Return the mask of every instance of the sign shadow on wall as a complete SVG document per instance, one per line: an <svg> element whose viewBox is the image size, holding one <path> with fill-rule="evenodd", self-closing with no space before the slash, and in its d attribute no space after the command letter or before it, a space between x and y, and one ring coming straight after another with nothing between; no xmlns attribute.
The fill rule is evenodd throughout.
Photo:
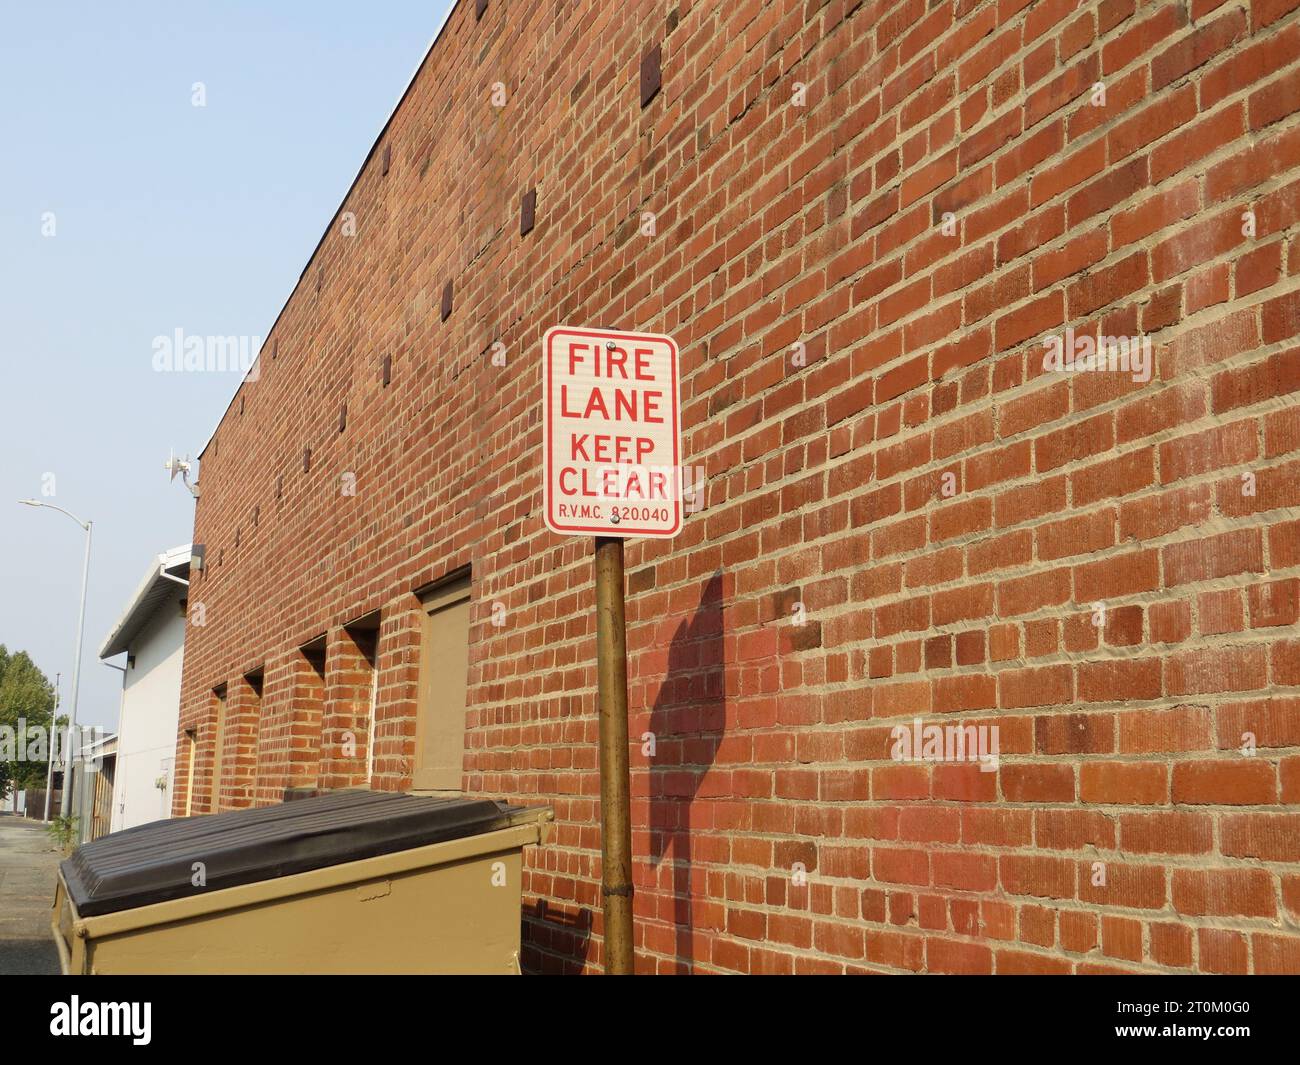
<svg viewBox="0 0 1300 1065"><path fill-rule="evenodd" d="M673 899L676 959L687 973L694 968L693 859L692 834L702 826L693 824L692 812L704 778L714 763L725 729L724 581L720 570L705 583L698 606L690 618L680 623L670 645L665 676L650 715L649 731L655 736L655 751L650 770L651 869L657 872L665 861L669 862ZM694 885L703 893L703 884Z"/></svg>

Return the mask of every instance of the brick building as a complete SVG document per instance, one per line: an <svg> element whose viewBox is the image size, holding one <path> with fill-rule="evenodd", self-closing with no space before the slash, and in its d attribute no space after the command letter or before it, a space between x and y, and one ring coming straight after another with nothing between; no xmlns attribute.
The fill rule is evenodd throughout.
<svg viewBox="0 0 1300 1065"><path fill-rule="evenodd" d="M226 810L336 787L452 790L555 807L557 841L527 856L526 969L601 968L592 541L550 534L541 520L541 336L557 322L669 333L681 347L684 460L705 470L707 502L674 541L628 541L628 626L638 966L647 971L1300 972L1300 417L1300 2L987 0L483 3L459 2L372 150L204 453L194 538L207 552L190 594L174 813ZM895 725L996 726L996 760L900 758ZM1130 360L1066 373L1081 337Z"/></svg>

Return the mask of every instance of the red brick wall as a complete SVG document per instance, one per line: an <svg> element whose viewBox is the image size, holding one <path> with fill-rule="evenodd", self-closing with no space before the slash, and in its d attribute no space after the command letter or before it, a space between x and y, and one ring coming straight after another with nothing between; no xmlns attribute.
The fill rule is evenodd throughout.
<svg viewBox="0 0 1300 1065"><path fill-rule="evenodd" d="M707 505L672 543L631 541L627 557L639 966L648 971L1300 971L1300 417L1296 405L1300 291L1300 20L1297 3L963 0L505 4L460 3L342 207L335 219L265 344L259 380L244 384L204 455L194 540L207 544L208 568L191 589L206 618L188 634L181 727L206 733L212 688L266 668L254 778L258 802L345 776L321 723L356 719L343 692L305 693L297 647L381 609L374 787L410 783L420 586L472 564L474 605L464 783L469 792L555 806L558 839L527 857L527 967L549 971L601 966L591 543L548 534L540 521L540 336L556 322L665 331L681 345L685 457L708 474ZM893 760L890 727L914 720L997 726L1001 767ZM1044 338L1065 330L1151 339L1155 376L1044 371ZM641 55L662 47L663 90L641 107ZM210 752L199 749L195 812L205 811ZM536 188L537 227L521 237L520 198Z"/></svg>

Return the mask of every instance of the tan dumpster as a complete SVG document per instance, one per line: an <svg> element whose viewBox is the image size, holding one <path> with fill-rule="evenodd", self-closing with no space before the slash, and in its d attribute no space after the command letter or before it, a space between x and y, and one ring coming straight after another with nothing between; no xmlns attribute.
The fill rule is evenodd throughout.
<svg viewBox="0 0 1300 1065"><path fill-rule="evenodd" d="M520 808L486 800L429 798L358 790L213 816L163 821L116 833L86 845L61 864L52 921L65 974L517 973L519 969L522 847L543 842L552 816L550 808Z"/></svg>

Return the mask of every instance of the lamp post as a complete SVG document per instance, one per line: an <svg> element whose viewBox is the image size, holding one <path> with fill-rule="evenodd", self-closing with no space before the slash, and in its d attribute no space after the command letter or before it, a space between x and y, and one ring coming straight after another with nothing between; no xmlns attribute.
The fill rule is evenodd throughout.
<svg viewBox="0 0 1300 1065"><path fill-rule="evenodd" d="M77 717L80 667L81 662L88 575L93 522L83 521L68 511L56 505L32 499L19 500L24 505L53 509L73 519L86 533L75 655L73 666L72 695L67 734L70 748L77 723ZM64 769L64 778L61 796L61 816L65 818L69 815L71 807L72 762L70 750L65 750L63 759Z"/></svg>

